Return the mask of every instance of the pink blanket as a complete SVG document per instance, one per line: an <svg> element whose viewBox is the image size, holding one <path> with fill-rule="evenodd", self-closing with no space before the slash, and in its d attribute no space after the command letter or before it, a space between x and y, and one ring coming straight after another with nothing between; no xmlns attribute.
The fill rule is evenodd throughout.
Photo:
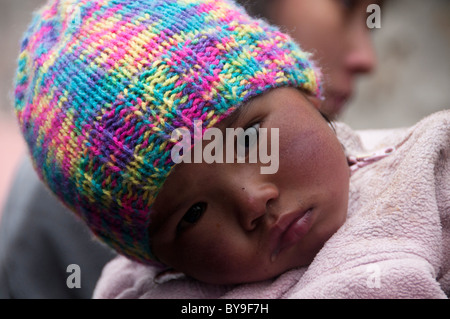
<svg viewBox="0 0 450 319"><path fill-rule="evenodd" d="M389 131L354 132L344 124L337 124L337 133L349 154L358 156L363 153L371 153L393 146L396 150L388 155L363 157L351 177L349 209L347 221L331 238L308 267L291 270L272 280L230 287L209 285L195 281L182 275L165 275L155 280L156 269L136 263L119 256L106 266L94 292L94 298L447 298L450 294L450 110L431 115L411 128Z"/></svg>

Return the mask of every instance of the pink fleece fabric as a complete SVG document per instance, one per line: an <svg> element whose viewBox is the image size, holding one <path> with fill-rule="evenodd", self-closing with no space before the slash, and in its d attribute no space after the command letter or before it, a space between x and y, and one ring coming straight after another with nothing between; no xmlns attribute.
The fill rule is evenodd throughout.
<svg viewBox="0 0 450 319"><path fill-rule="evenodd" d="M328 241L309 266L291 270L271 280L234 286L219 286L205 284L184 276L160 276L155 281L156 269L129 260L124 257L117 257L105 267L94 293L94 298L293 298L447 298L450 294L450 110L433 114L410 128L385 131L358 132L341 123L336 124L337 134L350 155L370 154L393 145L396 150L390 155L353 171L350 184L348 217L345 223Z"/></svg>

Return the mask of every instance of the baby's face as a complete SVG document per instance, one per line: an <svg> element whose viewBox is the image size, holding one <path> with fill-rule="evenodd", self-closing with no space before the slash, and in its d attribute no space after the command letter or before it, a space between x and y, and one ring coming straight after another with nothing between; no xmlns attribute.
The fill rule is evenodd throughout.
<svg viewBox="0 0 450 319"><path fill-rule="evenodd" d="M165 183L153 206L152 224L149 230L152 241L152 250L161 262L201 281L217 284L234 284L269 279L295 267L308 265L329 238L344 223L347 211L349 183L349 170L343 150L332 129L313 105L302 93L292 88L279 88L253 99L238 116L226 119L216 126L224 131L226 127L247 129L257 127L268 129L269 141L272 128L279 128L279 167L275 174L261 174L261 163L202 163L182 163L177 165Z"/></svg>

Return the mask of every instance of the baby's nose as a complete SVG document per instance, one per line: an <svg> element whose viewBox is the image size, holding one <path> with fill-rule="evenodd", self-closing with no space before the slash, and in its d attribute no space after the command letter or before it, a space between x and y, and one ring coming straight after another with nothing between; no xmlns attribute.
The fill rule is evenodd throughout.
<svg viewBox="0 0 450 319"><path fill-rule="evenodd" d="M242 226L245 230L250 231L254 230L271 212L274 208L277 197L278 199L279 193L278 189L275 184L267 183L263 185L242 187L240 191L239 199L239 219Z"/></svg>

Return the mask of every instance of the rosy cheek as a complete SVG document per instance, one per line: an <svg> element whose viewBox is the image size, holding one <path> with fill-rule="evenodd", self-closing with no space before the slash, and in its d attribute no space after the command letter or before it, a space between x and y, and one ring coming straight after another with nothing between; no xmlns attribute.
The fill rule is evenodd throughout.
<svg viewBox="0 0 450 319"><path fill-rule="evenodd" d="M321 142L317 135L313 132L310 133L306 132L300 136L294 133L290 134L285 134L286 138L280 142L280 171L283 170L290 174L299 175L306 178L312 174L314 176L319 164L319 160L324 156L323 151L321 148Z"/></svg>

